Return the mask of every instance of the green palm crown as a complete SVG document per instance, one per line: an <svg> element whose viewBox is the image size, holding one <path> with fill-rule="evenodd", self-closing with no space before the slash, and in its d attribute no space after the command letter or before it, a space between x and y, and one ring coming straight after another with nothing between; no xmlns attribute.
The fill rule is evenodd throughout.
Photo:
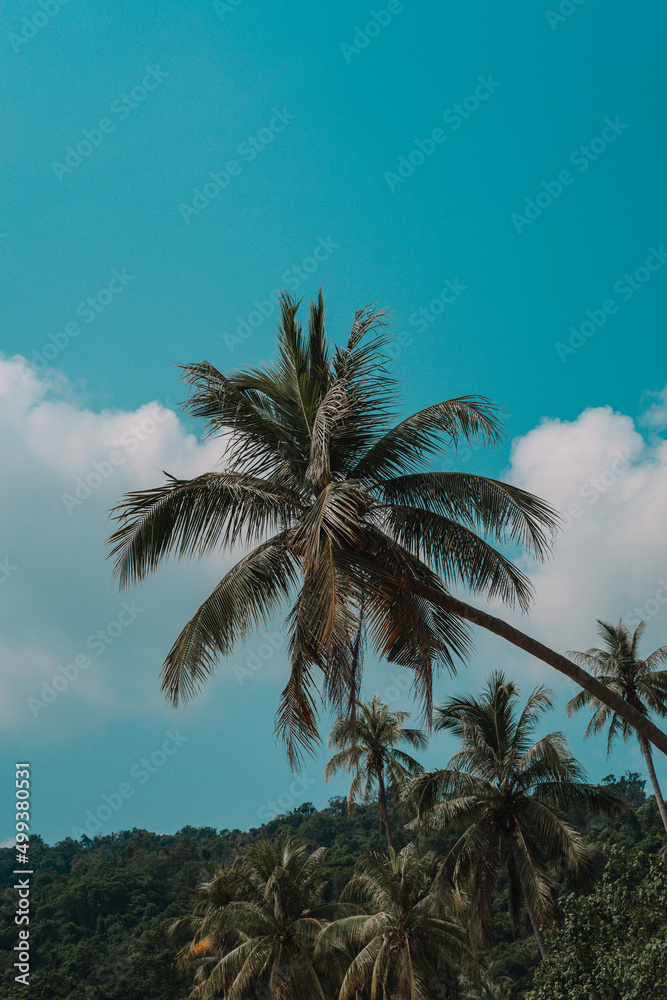
<svg viewBox="0 0 667 1000"><path fill-rule="evenodd" d="M251 550L226 573L183 629L166 657L162 675L163 689L174 704L195 694L218 661L285 607L291 671L278 709L277 726L292 760L317 739L315 691L320 680L323 697L339 710L352 708L360 689L360 641L369 642L377 654L414 672L415 690L426 718L430 718L433 672L444 665L453 671L456 659L470 652L469 634L461 619L419 594L420 587L442 595L454 584L526 609L532 592L526 576L493 545L516 542L541 559L547 552L558 518L543 501L515 487L470 473L429 470L432 458L462 443L495 444L502 436L494 405L484 398L469 396L438 402L395 424L395 383L386 370L381 314L370 308L357 312L346 347L332 348L325 335L323 293L311 306L305 334L297 320L298 301L283 296L277 358L274 363L224 375L206 361L182 367L191 391L185 410L205 421L207 433L224 441L223 469L184 481L170 476L158 488L127 494L113 512L120 525L110 539L120 586L135 585L168 556L201 557L243 546Z"/></svg>

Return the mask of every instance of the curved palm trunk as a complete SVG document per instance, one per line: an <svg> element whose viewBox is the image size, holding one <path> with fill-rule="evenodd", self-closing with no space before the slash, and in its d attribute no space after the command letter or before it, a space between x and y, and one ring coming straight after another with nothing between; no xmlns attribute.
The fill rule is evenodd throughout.
<svg viewBox="0 0 667 1000"><path fill-rule="evenodd" d="M387 838L388 848L392 848L392 843L389 819L388 814L384 782L381 770L378 776L379 783L378 800L378 806L380 817L380 831L382 827L383 822Z"/></svg>
<svg viewBox="0 0 667 1000"><path fill-rule="evenodd" d="M563 673L627 721L637 732L639 736L650 742L667 755L667 734L658 729L646 716L639 712L595 678L565 657L505 622L458 599L414 580L411 585L414 591L434 604L503 638Z"/></svg>
<svg viewBox="0 0 667 1000"><path fill-rule="evenodd" d="M667 831L667 810L656 775L653 763L651 749L646 739L640 735L639 738L640 745L645 758L647 769L658 807L666 833Z"/></svg>

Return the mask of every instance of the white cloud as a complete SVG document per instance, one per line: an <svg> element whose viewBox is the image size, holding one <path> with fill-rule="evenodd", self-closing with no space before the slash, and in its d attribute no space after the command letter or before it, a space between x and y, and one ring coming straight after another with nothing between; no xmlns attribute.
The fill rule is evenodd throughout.
<svg viewBox="0 0 667 1000"><path fill-rule="evenodd" d="M660 393L647 393L644 401L654 400L641 416L641 423L655 431L665 430L667 427L667 386Z"/></svg>
<svg viewBox="0 0 667 1000"><path fill-rule="evenodd" d="M667 494L667 443L656 438L645 442L632 418L606 407L585 410L575 421L548 420L513 443L508 479L549 502L565 516L565 528L556 541L551 560L539 566L521 560L535 586L535 603L529 619L522 618L519 627L560 651L597 646L596 619L616 622L621 618L633 629L642 617L647 619L646 651L667 641L667 588L661 583L667 576L666 498ZM542 676L552 682L554 672L544 667Z"/></svg>
<svg viewBox="0 0 667 1000"><path fill-rule="evenodd" d="M0 721L6 728L35 728L35 732L60 738L69 726L83 726L93 715L135 710L166 711L157 680L166 647L228 565L219 560L168 567L130 596L111 586L111 569L105 541L113 528L107 513L126 491L154 486L163 481L162 470L187 478L215 468L221 454L220 441L201 443L184 428L175 412L150 402L133 412L115 411L96 413L82 407L68 385L57 378L41 378L27 372L21 359L0 359L0 466L5 472L0 483L0 515L5 528L0 545L0 651L3 686ZM42 684L62 675L59 667L74 664L76 656L88 656L90 663L59 695L53 705L34 714L26 700L31 697L41 698ZM122 606L135 600L140 611L133 618Z"/></svg>

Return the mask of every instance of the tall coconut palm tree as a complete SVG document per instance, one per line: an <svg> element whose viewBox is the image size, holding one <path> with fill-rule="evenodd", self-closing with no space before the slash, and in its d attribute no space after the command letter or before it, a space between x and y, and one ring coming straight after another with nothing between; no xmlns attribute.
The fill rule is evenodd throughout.
<svg viewBox="0 0 667 1000"><path fill-rule="evenodd" d="M365 987L370 987L370 1000L430 1000L435 969L444 961L451 969L465 951L465 933L457 914L454 900L432 892L440 862L432 852L420 856L415 844L411 843L398 854L390 847L388 856L371 852L356 863L357 874L344 890L344 898L359 895L369 913L344 917L333 922L321 932L316 942L315 955L324 954L333 947L351 946L357 953L345 974L338 1000L351 1000Z"/></svg>
<svg viewBox="0 0 667 1000"><path fill-rule="evenodd" d="M241 1000L254 991L262 990L273 1000L289 997L299 1000L328 1000L324 985L333 953L322 955L318 962L313 961L314 942L328 922L359 909L349 904L325 904L321 903L323 847L310 853L305 846L299 846L281 834L275 842L259 841L225 875L233 881L232 898L225 898L221 906L211 908L196 928L195 937L186 954L186 964L209 954L209 963L204 968L195 995L205 998L216 996L221 990L226 1000ZM226 945L220 954L219 942L224 938Z"/></svg>
<svg viewBox="0 0 667 1000"><path fill-rule="evenodd" d="M409 784L408 795L418 815L411 827L422 823L445 828L466 826L444 861L441 877L469 890L483 944L492 941L492 898L497 877L502 870L507 874L510 914L515 924L525 904L542 955L547 954L540 926L550 926L557 912L556 888L548 867L550 862L561 862L572 879L584 885L593 873L590 853L578 830L561 815L571 809L598 811L618 809L618 800L584 781L584 771L571 754L562 733L552 732L533 743L533 734L541 714L552 706L550 691L537 686L519 712L519 688L501 672L493 672L482 695L450 699L435 713L434 728L455 734L461 745L444 769L421 773Z"/></svg>
<svg viewBox="0 0 667 1000"><path fill-rule="evenodd" d="M667 670L656 669L667 662L667 646L659 647L644 660L638 657L638 644L645 628L645 622L641 621L633 633L620 621L615 625L598 620L598 633L604 643L604 648L592 648L584 652L571 651L567 654L592 673L606 686L643 715L653 712L660 717L667 717ZM636 732L632 725L600 700L587 691L582 691L570 700L566 706L568 715L585 707L592 707L592 714L584 737L599 733L609 724L607 755L620 735L625 742L630 735L637 735L664 827L667 832L667 809L656 775L650 744L644 735Z"/></svg>
<svg viewBox="0 0 667 1000"><path fill-rule="evenodd" d="M411 756L398 748L398 744L404 742L415 748L425 749L429 743L421 730L408 728L404 724L411 714L403 711L393 711L375 695L368 704L357 700L355 716L351 718L349 714L339 714L334 721L329 738L328 746L339 750L326 765L325 774L327 781L340 770L354 771L348 797L348 812L351 813L356 801L368 802L374 795L377 787L380 832L384 823L388 847L392 847L390 824L387 806L387 785L391 794L395 795L407 780L422 770L421 765Z"/></svg>
<svg viewBox="0 0 667 1000"><path fill-rule="evenodd" d="M223 468L186 481L169 476L163 486L128 494L113 511L120 525L111 537L116 574L122 587L138 584L167 557L202 557L244 546L251 550L228 571L178 635L163 665L162 688L174 705L192 696L215 668L218 657L228 657L238 643L288 605L291 670L278 711L277 725L292 761L317 739L315 696L317 679L336 710L351 709L360 689L357 646L361 629L379 655L411 669L425 720L431 717L433 672L444 665L450 669L471 649L465 619L481 625L550 663L605 702L667 753L667 735L567 658L529 638L514 627L453 597L448 589L459 583L474 593L527 609L532 595L529 581L517 566L493 546L509 541L544 559L560 519L546 503L516 487L468 473L428 471L432 458L461 444L495 444L502 436L494 405L482 397L466 396L433 404L394 425L395 382L386 371L380 313L368 308L357 313L346 347L332 349L325 335L323 294L311 305L306 335L297 320L298 301L283 296L276 362L224 375L206 361L182 368L192 393L185 409L224 441Z"/></svg>

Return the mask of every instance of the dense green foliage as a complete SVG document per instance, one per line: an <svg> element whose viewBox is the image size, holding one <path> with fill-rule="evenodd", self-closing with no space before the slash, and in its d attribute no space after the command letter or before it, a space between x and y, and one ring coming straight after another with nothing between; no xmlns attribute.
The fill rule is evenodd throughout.
<svg viewBox="0 0 667 1000"><path fill-rule="evenodd" d="M667 997L667 923L665 911L667 896L667 859L638 853L633 857L625 850L613 849L608 866L594 892L585 898L568 897L562 902L566 914L563 927L553 936L554 955L535 972L535 988L528 995L528 1000L650 1000Z"/></svg>
<svg viewBox="0 0 667 1000"><path fill-rule="evenodd" d="M70 839L49 847L33 836L30 845L35 872L31 896L31 960L30 997L34 1000L186 1000L193 981L190 972L177 969L178 943L168 937L168 927L177 919L194 912L191 890L209 875L206 864L226 865L262 837L274 837L284 828L296 839L326 849L323 860L324 901L337 900L353 875L357 858L370 851L384 853L387 844L378 831L376 805L359 806L349 818L345 799L334 798L327 809L317 811L307 803L261 828L249 832L187 828L174 835L163 836L135 830L76 843ZM609 788L622 793L634 804L630 813L617 819L572 817L582 827L600 870L604 864L604 851L615 845L628 849L628 867L639 851L652 856L664 846L664 834L654 799L643 801L642 784L634 774ZM521 988L529 987L539 954L526 917L514 941L508 913L506 887L502 887L493 909L497 943L494 952L494 977L510 976ZM14 850L2 849L0 855L3 924L0 933L0 999L14 1000L25 996L24 987L15 984L12 952L18 937L15 923ZM427 845L441 854L451 847L455 835L433 834ZM411 839L396 815L394 839L397 851ZM630 926L625 936L628 949L633 948L629 932L643 934L639 924ZM664 881L655 885L655 892L664 891ZM618 878L616 866L610 876ZM654 922L661 923L658 910Z"/></svg>

